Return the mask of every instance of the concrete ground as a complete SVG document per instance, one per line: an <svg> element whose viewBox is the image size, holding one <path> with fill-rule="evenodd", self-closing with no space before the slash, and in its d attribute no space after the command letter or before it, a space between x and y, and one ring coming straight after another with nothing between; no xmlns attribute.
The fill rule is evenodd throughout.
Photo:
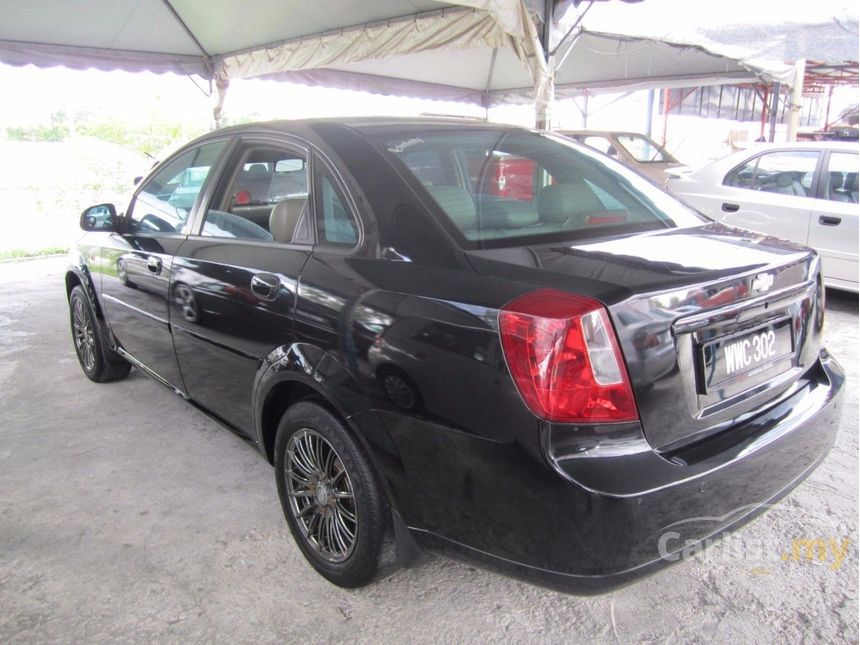
<svg viewBox="0 0 860 645"><path fill-rule="evenodd" d="M270 466L250 446L161 386L134 370L128 380L106 385L92 384L80 372L71 344L62 281L63 259L0 264L0 642L143 641L194 642L353 641L376 642L590 641L645 642L782 642L815 641L858 642L858 531L858 297L828 293L827 343L848 372L845 410L836 446L822 466L779 506L706 551L612 594L586 598L552 592L466 565L431 556L414 569L394 571L362 590L346 591L330 585L304 562L283 521ZM837 548L811 560L790 558L794 539L821 539Z"/></svg>

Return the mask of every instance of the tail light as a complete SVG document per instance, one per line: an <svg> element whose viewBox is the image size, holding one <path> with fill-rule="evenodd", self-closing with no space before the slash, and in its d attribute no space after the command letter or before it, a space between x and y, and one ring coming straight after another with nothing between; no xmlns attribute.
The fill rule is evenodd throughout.
<svg viewBox="0 0 860 645"><path fill-rule="evenodd" d="M635 402L619 347L606 310L600 302L590 298L545 289L529 293L505 305L499 313L499 326L502 345L510 372L521 395L528 406L537 416L552 421L568 423L617 422L638 420Z"/></svg>

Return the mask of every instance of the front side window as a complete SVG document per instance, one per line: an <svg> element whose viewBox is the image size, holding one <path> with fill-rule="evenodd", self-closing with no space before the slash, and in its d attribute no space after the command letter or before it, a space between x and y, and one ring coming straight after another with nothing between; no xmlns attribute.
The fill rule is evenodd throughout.
<svg viewBox="0 0 860 645"><path fill-rule="evenodd" d="M858 164L858 156L855 154L839 152L831 152L828 164L825 188L825 198L832 201L858 204Z"/></svg>
<svg viewBox="0 0 860 645"><path fill-rule="evenodd" d="M209 173L226 145L226 141L218 141L194 148L170 161L142 186L127 214L129 232L138 233L181 233L188 220L195 202Z"/></svg>
<svg viewBox="0 0 860 645"><path fill-rule="evenodd" d="M559 137L522 131L459 128L449 132L437 130L375 135L376 144L392 161L421 185L460 235L465 248L482 248L595 237L631 232L700 224L705 220L636 174L593 153L584 151ZM426 167L427 159L435 158L460 160L460 170L435 173ZM413 159L422 159L422 167L413 167ZM434 173L439 183L426 181Z"/></svg>
<svg viewBox="0 0 860 645"><path fill-rule="evenodd" d="M249 146L239 153L237 161L225 174L205 215L201 232L203 236L263 241L292 242L301 219L308 216L308 178L306 154L302 151L279 147Z"/></svg>

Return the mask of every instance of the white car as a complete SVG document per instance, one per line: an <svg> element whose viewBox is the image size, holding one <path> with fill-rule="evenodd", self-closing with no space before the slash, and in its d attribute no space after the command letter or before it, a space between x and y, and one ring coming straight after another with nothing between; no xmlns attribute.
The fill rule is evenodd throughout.
<svg viewBox="0 0 860 645"><path fill-rule="evenodd" d="M670 169L666 187L669 191L709 217L724 223L783 238L815 248L821 255L826 286L858 293L858 161L858 145L854 143L828 142L798 142L794 143L756 145L694 170Z"/></svg>

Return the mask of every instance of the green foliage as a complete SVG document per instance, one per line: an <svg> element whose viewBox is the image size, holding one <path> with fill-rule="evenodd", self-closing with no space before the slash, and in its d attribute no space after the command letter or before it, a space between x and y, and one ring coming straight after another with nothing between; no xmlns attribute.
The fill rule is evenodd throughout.
<svg viewBox="0 0 860 645"><path fill-rule="evenodd" d="M16 249L4 251L0 250L0 261L4 261L34 257L38 257L63 254L68 253L68 247L51 246L43 249L31 250Z"/></svg>
<svg viewBox="0 0 860 645"><path fill-rule="evenodd" d="M197 128L182 124L159 121L143 126L129 126L119 121L113 120L92 121L79 124L76 129L79 134L92 137L123 146L139 153L155 155L168 146L174 143L187 141L206 132L205 128Z"/></svg>
<svg viewBox="0 0 860 645"><path fill-rule="evenodd" d="M121 120L80 111L70 117L65 111L59 110L50 115L50 124L41 124L37 126L11 126L6 128L6 139L14 141L46 141L55 142L62 141L74 133L116 144L138 153L157 155L165 148L174 144L183 143L205 132L207 128L189 124L157 120L144 125L129 125Z"/></svg>
<svg viewBox="0 0 860 645"><path fill-rule="evenodd" d="M69 130L66 126L58 125L46 126L42 125L31 128L29 127L6 127L6 138L13 141L43 141L56 142L61 141L69 136Z"/></svg>

